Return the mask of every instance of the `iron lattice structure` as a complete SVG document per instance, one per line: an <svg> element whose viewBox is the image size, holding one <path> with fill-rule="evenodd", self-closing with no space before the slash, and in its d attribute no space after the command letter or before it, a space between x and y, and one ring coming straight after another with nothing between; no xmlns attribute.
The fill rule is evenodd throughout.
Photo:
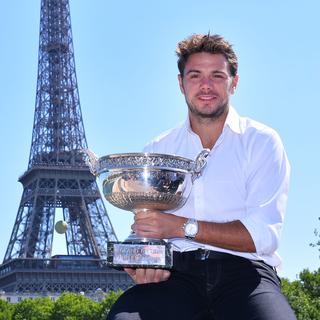
<svg viewBox="0 0 320 320"><path fill-rule="evenodd" d="M28 169L19 179L24 188L15 223L4 259L4 263L17 258L24 258L47 259L51 257L53 240L56 208L62 208L64 219L68 224L66 235L66 245L68 255L86 255L106 259L107 241L116 241L117 239L103 203L95 178L90 172L81 150L87 148L87 143L83 123L80 105L76 74L69 5L68 0L41 0L40 34L37 85L34 121Z"/></svg>

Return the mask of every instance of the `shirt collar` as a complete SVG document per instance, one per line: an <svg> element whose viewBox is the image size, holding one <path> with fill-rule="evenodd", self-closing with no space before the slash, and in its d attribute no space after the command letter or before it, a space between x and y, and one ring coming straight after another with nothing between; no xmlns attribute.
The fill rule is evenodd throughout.
<svg viewBox="0 0 320 320"><path fill-rule="evenodd" d="M236 133L240 134L241 133L240 122L240 117L236 110L231 106L230 105L229 110L225 123L224 128L227 126L233 131Z"/></svg>
<svg viewBox="0 0 320 320"><path fill-rule="evenodd" d="M223 128L224 131L227 125L232 131L239 134L241 133L240 122L240 117L236 110L231 106L230 105L229 110L224 126L224 130ZM194 134L195 134L192 129L190 125L189 115L185 121L185 127L189 133Z"/></svg>

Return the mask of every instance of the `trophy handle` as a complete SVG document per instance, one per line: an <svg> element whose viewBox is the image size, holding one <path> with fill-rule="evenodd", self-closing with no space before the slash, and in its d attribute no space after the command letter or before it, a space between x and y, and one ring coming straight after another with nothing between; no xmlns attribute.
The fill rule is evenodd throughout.
<svg viewBox="0 0 320 320"><path fill-rule="evenodd" d="M207 161L206 159L210 152L210 149L203 149L197 156L194 161L194 165L192 169L192 182L194 182L201 174L203 170L207 163Z"/></svg>
<svg viewBox="0 0 320 320"><path fill-rule="evenodd" d="M86 155L86 166L87 164L89 168L91 173L95 176L99 175L98 174L99 162L99 157L92 151L88 149L82 149L81 152Z"/></svg>

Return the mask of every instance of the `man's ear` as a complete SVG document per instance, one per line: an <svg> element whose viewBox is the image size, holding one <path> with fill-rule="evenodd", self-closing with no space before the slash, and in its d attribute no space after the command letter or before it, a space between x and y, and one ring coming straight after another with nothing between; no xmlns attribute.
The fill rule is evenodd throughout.
<svg viewBox="0 0 320 320"><path fill-rule="evenodd" d="M182 74L178 74L178 78L180 90L183 95L185 94L184 88L183 85L183 79L181 75Z"/></svg>
<svg viewBox="0 0 320 320"><path fill-rule="evenodd" d="M234 94L237 87L237 86L239 79L239 75L235 75L233 78L231 88L231 94Z"/></svg>

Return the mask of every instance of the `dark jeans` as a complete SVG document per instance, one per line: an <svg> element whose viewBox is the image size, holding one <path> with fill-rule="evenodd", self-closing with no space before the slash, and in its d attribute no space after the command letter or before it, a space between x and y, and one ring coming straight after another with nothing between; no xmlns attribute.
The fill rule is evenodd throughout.
<svg viewBox="0 0 320 320"><path fill-rule="evenodd" d="M296 318L286 299L280 291L280 281L273 268L261 261L254 261L223 253L216 253L211 251L208 258L208 251L198 250L192 252L174 253L174 268L169 279L159 283L136 285L128 290L120 297L111 310L107 319L122 320L197 320L292 320Z"/></svg>

